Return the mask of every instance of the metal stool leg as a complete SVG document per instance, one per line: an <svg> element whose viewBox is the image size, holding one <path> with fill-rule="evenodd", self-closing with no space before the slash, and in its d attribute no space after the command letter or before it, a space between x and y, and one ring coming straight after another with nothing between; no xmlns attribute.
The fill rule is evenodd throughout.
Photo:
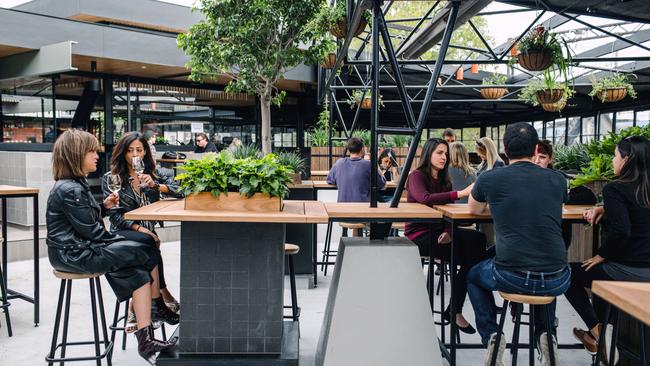
<svg viewBox="0 0 650 366"><path fill-rule="evenodd" d="M644 323L640 322L640 358L641 364L642 366L646 366L647 364L646 359L645 338L645 333L646 327Z"/></svg>
<svg viewBox="0 0 650 366"><path fill-rule="evenodd" d="M291 299L292 313L293 321L298 321L298 315L297 294L296 287L295 270L294 265L293 256L288 256L290 275Z"/></svg>
<svg viewBox="0 0 650 366"><path fill-rule="evenodd" d="M163 339L163 341L166 341L167 339L165 326L164 321L161 325L161 331Z"/></svg>
<svg viewBox="0 0 650 366"><path fill-rule="evenodd" d="M330 264L329 263L330 257L332 257L331 250L332 229L332 226L330 226L329 236L327 244L326 254L326 258L324 266L324 276L327 276L328 269ZM343 236L347 236L347 229L343 228Z"/></svg>
<svg viewBox="0 0 650 366"><path fill-rule="evenodd" d="M126 330L128 318L128 312L130 304L130 299L127 299L125 303L124 319L123 326L124 332L123 330L122 343L122 350L125 350L126 348L127 335Z"/></svg>
<svg viewBox="0 0 650 366"><path fill-rule="evenodd" d="M535 316L535 305L529 305L529 361L529 365L534 365L535 355L535 343L534 328L535 320L534 322Z"/></svg>
<svg viewBox="0 0 650 366"><path fill-rule="evenodd" d="M98 357L101 355L100 348L99 333L98 326L96 302L95 291L95 287L93 279L89 279L90 287L90 293L92 312L93 327L94 343L95 353L98 358L96 361L97 366L101 366L101 361Z"/></svg>
<svg viewBox="0 0 650 366"><path fill-rule="evenodd" d="M332 230L332 221L328 221L326 232L326 236L325 239L323 253L322 251L321 271L324 271L326 267L326 264L329 260L329 253L331 240Z"/></svg>
<svg viewBox="0 0 650 366"><path fill-rule="evenodd" d="M95 280L96 288L96 292L99 306L100 320L101 320L105 351L109 349L109 347L111 351L107 354L106 360L107 358L107 365L112 366L112 342L109 343L109 339L107 331L105 311L104 310L104 303L101 288L100 278L96 276Z"/></svg>
<svg viewBox="0 0 650 366"><path fill-rule="evenodd" d="M61 280L61 282L58 300L56 313L55 318L55 324L54 326L50 352L47 356L51 359L54 359L55 355L56 348L58 336L58 332L60 324L61 315L63 304L63 300L65 292L65 280ZM48 362L48 366L52 366L54 362Z"/></svg>
<svg viewBox="0 0 650 366"><path fill-rule="evenodd" d="M503 333L503 329L505 322L508 301L504 299L503 309L500 318L497 334L495 341L494 347L495 347L492 351L492 355L490 363L491 366L495 366L498 354L498 350Z"/></svg>
<svg viewBox="0 0 650 366"><path fill-rule="evenodd" d="M512 352L512 366L517 366L518 351L519 343L519 339L521 324L521 312L518 307L516 310L514 328L513 332L512 347L511 354ZM507 311L507 309L502 309L502 311Z"/></svg>
<svg viewBox="0 0 650 366"><path fill-rule="evenodd" d="M609 361L608 365L614 365L616 345L618 340L618 336L619 318L620 318L618 309L614 308L614 319L612 337L609 354ZM606 328L601 331L606 332Z"/></svg>
<svg viewBox="0 0 650 366"><path fill-rule="evenodd" d="M2 268L0 268L0 295L2 302L2 307L4 312L7 325L8 337L12 337L12 329L10 316L9 312L9 308L10 304L7 300L7 294L6 289L4 283L4 278Z"/></svg>
<svg viewBox="0 0 650 366"><path fill-rule="evenodd" d="M603 321L601 324L601 330L599 335L597 352L595 357L593 365L599 366L601 362L601 355L604 353L602 348L604 344L606 327L610 317L611 311L611 304L605 301L605 316Z"/></svg>
<svg viewBox="0 0 650 366"><path fill-rule="evenodd" d="M61 359L65 359L65 355L67 340L68 327L69 321L69 317L71 298L71 292L72 280L66 280L67 284L66 295L66 299L64 315L63 334L62 338L61 355ZM64 361L60 361L60 366L64 365Z"/></svg>
<svg viewBox="0 0 650 366"><path fill-rule="evenodd" d="M117 329L117 325L119 314L120 304L119 300L116 300L114 311L114 315L113 320L111 324L111 342L113 343L115 340Z"/></svg>
<svg viewBox="0 0 650 366"><path fill-rule="evenodd" d="M547 334L547 339L549 350L551 366L556 366L556 357L553 345L553 326L552 328L553 323L549 309L549 305L544 305L543 308L544 313L546 322ZM534 322L534 319L530 320Z"/></svg>

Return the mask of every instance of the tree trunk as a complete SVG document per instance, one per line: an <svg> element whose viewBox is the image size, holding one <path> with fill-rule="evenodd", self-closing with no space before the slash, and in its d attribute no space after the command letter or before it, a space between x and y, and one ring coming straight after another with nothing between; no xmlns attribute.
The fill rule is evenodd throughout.
<svg viewBox="0 0 650 366"><path fill-rule="evenodd" d="M272 152L271 145L270 134L271 136L271 118L270 101L263 97L260 98L261 114L261 141L262 151L264 155L268 154Z"/></svg>

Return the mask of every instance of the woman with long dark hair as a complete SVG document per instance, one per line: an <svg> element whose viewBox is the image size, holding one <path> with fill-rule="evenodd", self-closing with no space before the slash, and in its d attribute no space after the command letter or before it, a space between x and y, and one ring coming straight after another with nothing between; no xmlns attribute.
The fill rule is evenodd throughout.
<svg viewBox="0 0 650 366"><path fill-rule="evenodd" d="M397 159L395 152L389 148L385 148L381 153L378 158L379 164L379 168L387 182L399 180L399 176L401 172ZM386 189L379 191L379 202L390 202L395 192L395 188L386 188Z"/></svg>
<svg viewBox="0 0 650 366"><path fill-rule="evenodd" d="M138 353L151 364L155 364L155 353L173 346L178 338L166 342L154 339L152 323L152 297L159 296L157 263L160 259L159 251L154 247L137 241L133 241L106 231L102 217L104 212L113 208L120 203L118 194L109 194L100 206L93 197L86 176L97 169L99 142L92 134L80 130L68 130L63 133L54 144L52 155L54 179L56 182L49 195L46 214L48 255L52 267L59 271L78 273L103 273L120 302L131 297L137 314L138 330L135 334L138 341Z"/></svg>
<svg viewBox="0 0 650 366"><path fill-rule="evenodd" d="M650 143L645 137L633 136L622 139L616 146L613 164L614 172L618 179L607 184L603 189L604 205L585 212L585 219L593 224L603 219L606 236L598 254L582 263L572 263L571 285L565 295L587 326L587 330L574 329L573 333L584 345L586 350L593 355L597 352L599 335L603 331L610 334L611 324L604 330L600 329L599 320L584 288L591 288L592 281L597 280L650 282Z"/></svg>
<svg viewBox="0 0 650 366"><path fill-rule="evenodd" d="M424 145L417 169L410 173L407 183L408 191L407 201L420 203L430 206L452 203L458 199L468 197L473 187L473 184L460 191L453 191L448 170L449 160L448 156L449 148L446 141L436 138L430 138ZM460 269L455 293L453 294L458 311L455 320L460 330L466 333L473 334L475 330L462 315L462 309L467 293L467 274L470 268L487 257L485 246L486 240L485 235L475 230L459 229L455 238L455 244L458 248ZM405 229L405 235L418 246L421 256L429 256L429 249L433 240L434 242L432 247L433 257L449 261L451 256L451 238L443 224L433 230L430 224L407 223ZM448 320L450 316L447 308L442 316Z"/></svg>
<svg viewBox="0 0 650 366"><path fill-rule="evenodd" d="M110 164L110 171L105 174L102 180L102 189L105 197L111 194L109 182L112 176L119 176L122 185L119 191L120 201L120 207L109 211L112 232L128 239L146 243L159 249L160 242L155 230L156 221L124 220L125 213L159 200L164 195L175 197L183 196L178 193L178 186L169 178L158 171L148 143L144 135L137 132L126 133L119 141L114 148ZM163 261L161 256L158 267L161 297L154 299L154 307L161 319L173 324L178 323L178 314L180 306L168 289L165 281ZM134 312L130 311L127 321L127 333L137 330L137 321Z"/></svg>

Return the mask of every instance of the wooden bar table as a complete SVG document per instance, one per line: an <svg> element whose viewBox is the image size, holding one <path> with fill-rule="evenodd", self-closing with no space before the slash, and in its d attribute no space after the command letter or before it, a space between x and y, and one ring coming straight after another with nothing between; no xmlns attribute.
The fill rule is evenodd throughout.
<svg viewBox="0 0 650 366"><path fill-rule="evenodd" d="M39 316L39 308L40 304L39 295L39 210L38 199L39 189L35 188L23 187L4 185L0 185L0 197L2 204L2 270L4 277L4 284L8 294L7 298L12 299L17 298L34 304L34 323L37 327L40 321ZM33 248L34 282L33 297L27 295L7 288L9 274L8 276L7 266L8 258L7 247L8 243L7 232L8 219L7 214L7 198L31 197L33 200Z"/></svg>
<svg viewBox="0 0 650 366"><path fill-rule="evenodd" d="M313 285L316 287L315 266L317 235L317 229L316 224L307 225L303 224L287 224L286 233L286 242L301 246L298 254L294 256L295 273L305 275L313 275ZM309 180L304 180L299 184L289 184L289 191L288 200L302 200L317 201L316 193L313 182ZM288 268L284 269L288 274Z"/></svg>
<svg viewBox="0 0 650 366"><path fill-rule="evenodd" d="M640 351L638 357L629 355L638 359L640 365L647 365L646 353L647 351L645 346L648 341L645 337L647 327L650 326L650 309L648 305L650 302L650 283L614 281L593 281L592 286L592 293L604 300L607 304L605 312L605 317L606 321L602 325L602 329L605 329L606 322L610 319L610 314L612 310L612 306L615 307L616 314L614 315L613 332L610 348L607 353L610 357L617 343L619 322L619 312L622 311L640 321ZM597 352L596 364L600 364L600 356L601 352ZM603 344L602 339L599 344Z"/></svg>
<svg viewBox="0 0 650 366"><path fill-rule="evenodd" d="M454 293L456 277L456 251L453 245L455 235L458 229L458 226L464 223L489 223L493 220L491 215L475 215L470 213L468 204L447 204L432 206L443 214L444 221L448 223L451 227L451 237L452 253L450 261L451 274L450 279L450 283L451 293ZM455 366L457 349L478 349L485 348L479 343L467 343L457 344L454 335L457 331L456 321L450 323L451 334L448 346L450 350L450 364ZM573 206L565 205L563 209L562 220L569 223L585 222L583 216L584 211L594 206L578 205ZM583 344L558 344L558 348L569 349L579 349L583 348ZM455 319L457 304L453 301L454 297L450 295L450 309L451 313L450 318ZM520 347L524 348L529 346L520 342ZM444 342L445 335L443 327L442 337Z"/></svg>
<svg viewBox="0 0 650 366"><path fill-rule="evenodd" d="M284 278L284 249L286 224L310 224L327 222L327 215L322 203L315 201L283 201L283 211L275 212L184 210L184 200L163 200L124 214L127 220L181 221L180 298L184 307L176 333L179 337L179 344L170 350L159 354L157 365L298 365L298 329L296 322L283 322Z"/></svg>

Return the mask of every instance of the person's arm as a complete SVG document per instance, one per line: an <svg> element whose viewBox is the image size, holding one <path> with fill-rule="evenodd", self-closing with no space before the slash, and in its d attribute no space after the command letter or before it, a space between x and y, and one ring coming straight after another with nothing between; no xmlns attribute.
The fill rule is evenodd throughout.
<svg viewBox="0 0 650 366"><path fill-rule="evenodd" d="M478 215L489 215L490 213L489 207L484 193L482 189L483 180L479 177L473 187L469 196L468 203L468 207L471 214Z"/></svg>
<svg viewBox="0 0 650 366"><path fill-rule="evenodd" d="M61 200L63 205L62 210L66 218L74 228L77 234L81 237L91 241L97 240L105 234L106 230L101 220L95 220L96 209L90 201L91 197L79 187L76 187L61 193L63 196Z"/></svg>
<svg viewBox="0 0 650 366"><path fill-rule="evenodd" d="M328 184L336 185L336 175L338 168L338 163L342 160L338 160L332 167L329 172L327 176L326 180Z"/></svg>
<svg viewBox="0 0 650 366"><path fill-rule="evenodd" d="M451 203L458 199L458 195L456 191L444 192L430 192L427 190L426 177L420 173L415 171L409 176L408 183L408 193L418 202L430 206L441 204Z"/></svg>
<svg viewBox="0 0 650 366"><path fill-rule="evenodd" d="M123 214L124 207L122 205L121 209L115 209L106 211L107 216L108 216L112 226L120 230L130 230L136 221L130 220L125 220ZM105 175L101 180L101 187L104 199L106 199L111 193L108 187L108 177ZM122 190L118 191L122 193Z"/></svg>
<svg viewBox="0 0 650 366"><path fill-rule="evenodd" d="M607 213L607 218L605 230L607 234L604 242L599 251L600 256L607 258L614 256L616 251L627 245L631 236L631 223L624 195L617 189L610 185L606 185L603 190L604 204L604 208Z"/></svg>
<svg viewBox="0 0 650 366"><path fill-rule="evenodd" d="M162 174L157 168L155 174L156 178L155 180L159 185L159 192L168 196L182 199L183 195L180 191L179 185L170 177Z"/></svg>

